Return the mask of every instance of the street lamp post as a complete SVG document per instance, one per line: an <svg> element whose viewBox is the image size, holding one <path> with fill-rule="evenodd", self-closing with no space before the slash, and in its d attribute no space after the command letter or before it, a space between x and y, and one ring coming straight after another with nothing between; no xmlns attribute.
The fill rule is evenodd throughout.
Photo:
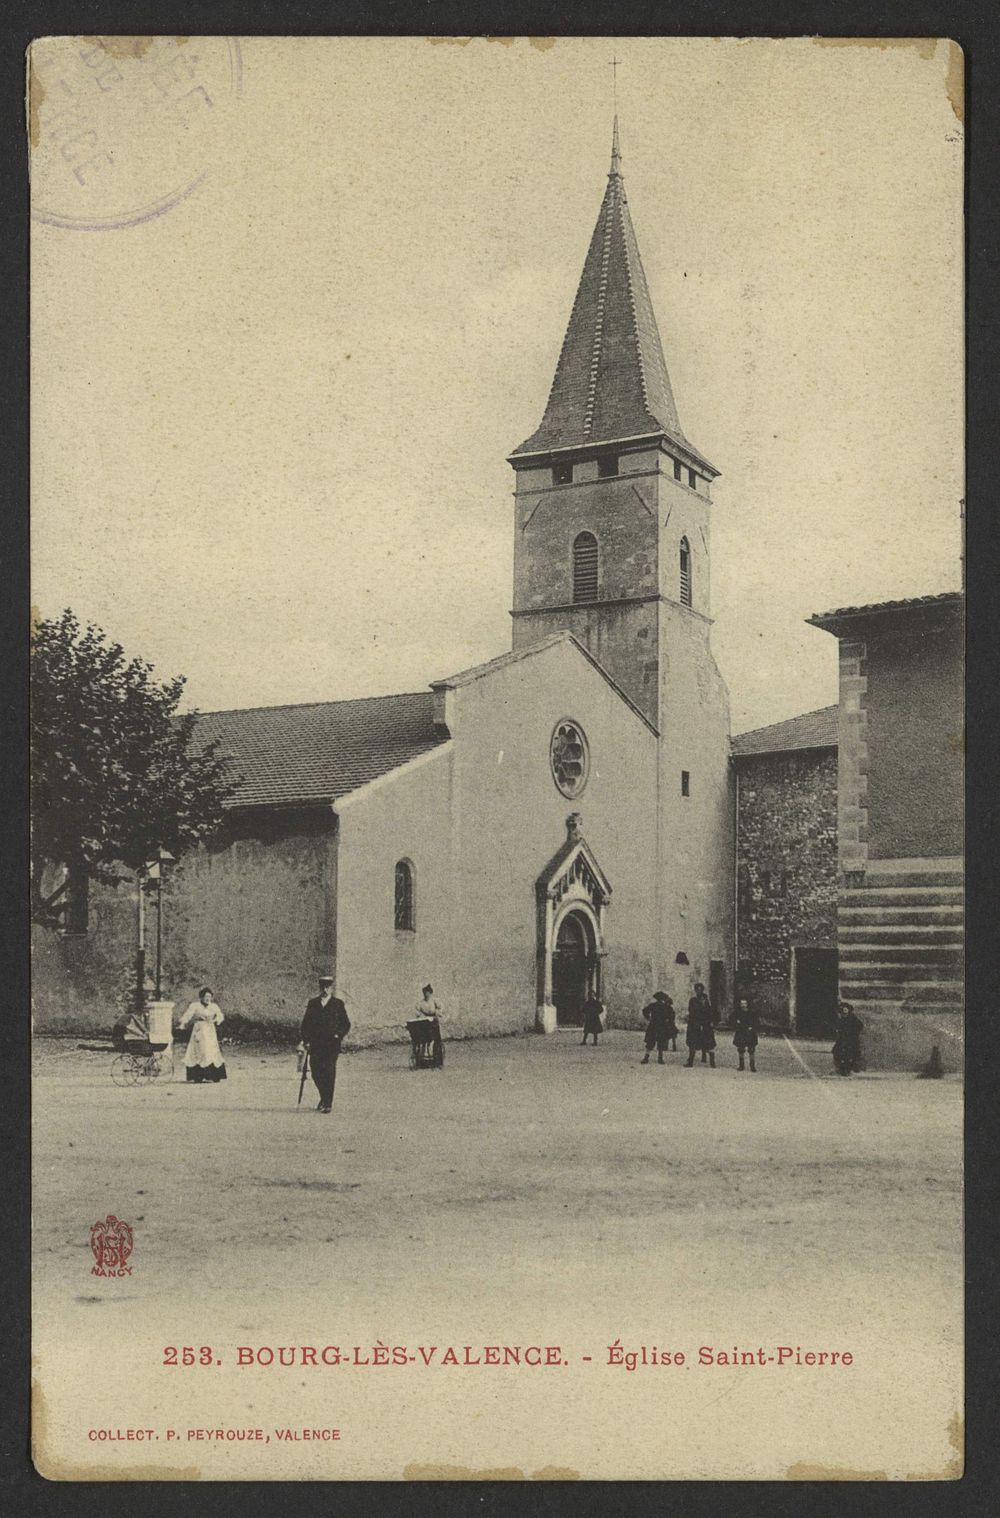
<svg viewBox="0 0 1000 1518"><path fill-rule="evenodd" d="M137 913L137 940L135 1002L135 1013L138 1018L143 1018L145 1007L145 916L144 907L145 885L145 871L141 869L136 871Z"/></svg>
<svg viewBox="0 0 1000 1518"><path fill-rule="evenodd" d="M156 879L157 886L156 901L156 952L155 975L155 996L157 1001L161 1001L162 954L162 868L158 868Z"/></svg>
<svg viewBox="0 0 1000 1518"><path fill-rule="evenodd" d="M137 1015L142 1016L145 1010L146 988L146 948L145 895L150 882L156 882L156 916L155 981L154 994L157 1002L161 1001L162 987L162 888L165 869L176 860L167 850L160 847L157 857L136 872L137 902L137 940L135 1000Z"/></svg>
<svg viewBox="0 0 1000 1518"><path fill-rule="evenodd" d="M158 1003L162 998L162 926L163 880L167 867L176 861L167 850L160 848L157 858L148 868L148 878L156 882L156 942L155 965L155 998Z"/></svg>

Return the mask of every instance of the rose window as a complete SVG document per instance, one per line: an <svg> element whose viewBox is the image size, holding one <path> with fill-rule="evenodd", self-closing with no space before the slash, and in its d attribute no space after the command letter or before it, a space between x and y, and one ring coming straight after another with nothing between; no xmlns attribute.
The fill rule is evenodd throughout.
<svg viewBox="0 0 1000 1518"><path fill-rule="evenodd" d="M586 784L589 768L589 757L586 739L581 728L572 721L562 721L555 728L550 745L550 762L555 783L564 796L571 798L580 794Z"/></svg>

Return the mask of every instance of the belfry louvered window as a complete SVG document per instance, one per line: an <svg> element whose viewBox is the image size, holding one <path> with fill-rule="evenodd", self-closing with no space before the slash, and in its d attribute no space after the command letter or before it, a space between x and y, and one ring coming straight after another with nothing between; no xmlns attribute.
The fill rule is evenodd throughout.
<svg viewBox="0 0 1000 1518"><path fill-rule="evenodd" d="M406 859L397 862L395 869L395 895L394 926L397 931L415 931L414 872L412 864Z"/></svg>
<svg viewBox="0 0 1000 1518"><path fill-rule="evenodd" d="M682 538L680 543L679 556L679 578L680 600L681 604L690 607L692 603L691 562L691 556L689 544L687 538Z"/></svg>
<svg viewBox="0 0 1000 1518"><path fill-rule="evenodd" d="M596 601L598 593L598 546L596 537L591 532L581 532L576 538L573 545L573 603L582 603Z"/></svg>

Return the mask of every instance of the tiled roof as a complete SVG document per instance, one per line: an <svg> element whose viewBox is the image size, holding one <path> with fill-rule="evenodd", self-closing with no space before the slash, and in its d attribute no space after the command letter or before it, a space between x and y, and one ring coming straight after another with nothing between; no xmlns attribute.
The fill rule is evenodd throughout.
<svg viewBox="0 0 1000 1518"><path fill-rule="evenodd" d="M323 703L233 710L200 714L195 731L195 743L206 744L216 738L242 778L230 807L329 803L445 741L445 735L434 727L434 692L424 692Z"/></svg>
<svg viewBox="0 0 1000 1518"><path fill-rule="evenodd" d="M423 692L322 703L241 709L198 714L193 742L200 748L218 739L219 753L230 757L234 774L242 777L229 803L230 808L328 804L447 741L447 731L434 725L435 691L464 685L565 642L571 645L595 668L648 728L655 729L588 651L567 630L436 682Z"/></svg>
<svg viewBox="0 0 1000 1518"><path fill-rule="evenodd" d="M591 240L541 427L514 451L510 458L576 446L647 436L665 436L712 472L716 473L686 439L681 428L656 321L628 207L621 172L616 119L610 177Z"/></svg>
<svg viewBox="0 0 1000 1518"><path fill-rule="evenodd" d="M855 618L902 610L953 604L957 606L964 602L963 591L953 590L952 591L906 599L892 600L864 605L843 607L815 614L806 620L809 624L821 627L830 622Z"/></svg>
<svg viewBox="0 0 1000 1518"><path fill-rule="evenodd" d="M732 754L737 757L819 748L836 748L838 743L838 706L834 705L795 717L772 725L734 736L732 740Z"/></svg>

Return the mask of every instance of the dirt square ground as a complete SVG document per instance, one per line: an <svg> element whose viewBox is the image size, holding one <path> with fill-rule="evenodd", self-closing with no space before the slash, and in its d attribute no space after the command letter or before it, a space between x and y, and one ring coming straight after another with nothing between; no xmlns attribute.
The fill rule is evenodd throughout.
<svg viewBox="0 0 1000 1518"><path fill-rule="evenodd" d="M54 1478L397 1478L493 1472L540 1477L941 1477L961 1470L961 1082L881 1075L835 1078L828 1047L765 1039L754 1075L736 1072L736 1053L720 1034L719 1069L683 1068L684 1050L643 1068L640 1035L614 1031L585 1049L572 1034L449 1043L444 1071L410 1071L402 1044L342 1056L333 1117L318 1115L311 1085L299 1109L294 1053L224 1045L230 1077L222 1086L189 1086L179 1078L123 1091L110 1081L111 1055L77 1050L74 1040L38 1040L34 1088L36 1453L41 1470ZM127 1277L95 1277L89 1227L113 1213L135 1232Z"/></svg>

